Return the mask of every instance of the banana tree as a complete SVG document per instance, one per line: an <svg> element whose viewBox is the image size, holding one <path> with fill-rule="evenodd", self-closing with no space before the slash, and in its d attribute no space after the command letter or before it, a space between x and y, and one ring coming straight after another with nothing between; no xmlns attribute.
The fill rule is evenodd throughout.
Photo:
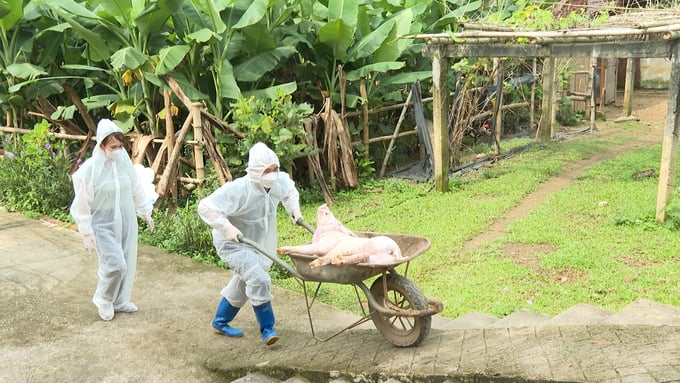
<svg viewBox="0 0 680 383"><path fill-rule="evenodd" d="M162 98L157 88L163 85L158 79L155 68L161 63L166 71L169 63L162 61L170 57L175 63L183 50L179 47L161 56L161 51L168 43L165 32L171 32L168 22L171 16L179 8L179 0L140 1L128 0L91 0L81 3L70 0L59 0L47 4L54 14L72 29L76 36L85 43L82 61L65 63L70 65L97 64L93 66L79 66L80 69L92 68L94 77L104 74L110 75L109 81L118 91L108 95L115 100L111 106L111 114L131 128L135 126L143 133L156 133L156 111L162 109ZM102 72L100 67L107 69Z"/></svg>
<svg viewBox="0 0 680 383"><path fill-rule="evenodd" d="M30 95L25 90L9 91L15 84L27 80L31 80L47 74L44 68L31 63L33 49L34 37L37 32L34 26L24 18L24 6L29 2L21 0L0 0L0 75L3 79L0 83L0 107L6 115L6 124L21 127L24 109L31 103Z"/></svg>
<svg viewBox="0 0 680 383"><path fill-rule="evenodd" d="M296 52L295 46L284 39L279 39L274 29L291 22L293 18L281 17L280 9L295 9L292 4L298 2L271 2L267 0L237 0L233 2L226 2L211 0L191 0L183 3L180 11L173 15L173 23L177 35L180 40L191 47L183 64L177 67L177 71L183 73L197 89L211 96L215 101L211 106L215 115L226 117L225 106L243 96L260 95L274 100L282 92L289 94L296 90L295 82L269 81L268 74ZM197 68L207 68L207 74Z"/></svg>
<svg viewBox="0 0 680 383"><path fill-rule="evenodd" d="M306 58L298 64L305 68L301 82L309 87L317 87L320 91L308 89L304 92L321 97L330 96L335 103L340 101L339 77L345 75L349 82L345 99L347 108L353 108L361 101L359 82L354 80L368 79L369 93L375 91L377 100L395 98L389 92L400 92L397 88L416 79L429 78L429 71L423 70L418 71L413 65L420 60L420 51L415 55L414 41L402 37L422 31L423 24L417 21L428 11L431 0L415 0L397 4L387 1L329 0L326 7L319 3L315 3L315 11L312 16L314 39L307 39L307 46L301 46L302 55ZM408 67L410 72L417 71L406 76L402 73Z"/></svg>

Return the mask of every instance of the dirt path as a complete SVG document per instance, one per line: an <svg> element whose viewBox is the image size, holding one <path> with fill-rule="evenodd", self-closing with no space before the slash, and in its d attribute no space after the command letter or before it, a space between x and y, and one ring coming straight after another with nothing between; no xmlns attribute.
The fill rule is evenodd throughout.
<svg viewBox="0 0 680 383"><path fill-rule="evenodd" d="M588 168L597 163L614 157L623 152L661 143L667 110L667 91L654 91L645 90L634 92L633 115L648 127L637 134L637 139L618 145L609 147L608 150L602 151L591 157L570 165L559 175L548 180L541 185L539 189L526 196L522 202L509 211L506 215L495 222L489 229L466 242L463 247L463 253L476 249L483 244L498 238L506 233L505 228L511 223L521 219L543 203L549 196L565 187L575 180ZM602 110L607 117L607 121L597 121L597 131L590 135L572 139L588 139L592 137L616 136L618 123L613 121L622 115L622 100L617 100L616 104L608 106ZM506 248L506 252L510 252L513 257L522 257L525 252L534 253L536 249L527 249L522 244L509 244Z"/></svg>

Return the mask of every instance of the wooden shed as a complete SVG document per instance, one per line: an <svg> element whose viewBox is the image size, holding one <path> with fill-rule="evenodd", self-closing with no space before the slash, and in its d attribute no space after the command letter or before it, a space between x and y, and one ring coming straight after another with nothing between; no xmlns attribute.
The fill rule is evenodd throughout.
<svg viewBox="0 0 680 383"><path fill-rule="evenodd" d="M631 104L634 63L636 58L669 58L671 63L668 110L663 143L656 211L656 220L662 223L665 219L666 209L671 199L674 183L680 122L678 111L680 101L680 9L668 10L642 11L631 12L612 18L610 22L596 27L550 31L514 30L510 31L486 30L482 28L450 34L429 34L413 36L426 42L422 53L432 59L433 97L433 160L435 188L439 191L448 191L449 185L448 165L449 161L448 121L449 103L449 60L470 57L504 58L508 57L539 58L543 60L543 95L541 114L539 136L542 141L551 140L554 129L554 119L545 117L554 115L555 95L555 59L570 57L589 58L593 64L599 59L627 59L626 88L624 96L624 111Z"/></svg>

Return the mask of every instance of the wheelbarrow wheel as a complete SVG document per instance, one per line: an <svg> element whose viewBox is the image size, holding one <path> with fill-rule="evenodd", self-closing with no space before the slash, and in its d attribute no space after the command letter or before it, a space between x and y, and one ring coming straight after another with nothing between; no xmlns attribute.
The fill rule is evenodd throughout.
<svg viewBox="0 0 680 383"><path fill-rule="evenodd" d="M387 308L397 308L405 310L424 310L428 308L427 299L417 286L407 278L398 274L389 273L375 280L370 289L371 294L380 305ZM431 327L431 316L416 316L386 315L372 309L371 318L379 332L388 340L398 347L405 347L416 346L422 342L428 334ZM383 278L386 278L386 289L383 288Z"/></svg>

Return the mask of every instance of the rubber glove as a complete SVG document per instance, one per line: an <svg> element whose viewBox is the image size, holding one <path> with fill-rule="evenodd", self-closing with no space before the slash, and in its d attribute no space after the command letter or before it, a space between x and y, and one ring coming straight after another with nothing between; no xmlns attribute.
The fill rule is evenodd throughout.
<svg viewBox="0 0 680 383"><path fill-rule="evenodd" d="M231 224L227 224L225 232L226 236L227 239L238 243L239 241L237 236L242 235L241 231Z"/></svg>
<svg viewBox="0 0 680 383"><path fill-rule="evenodd" d="M300 210L299 209L295 209L291 215L291 219L293 223L293 224L297 224L298 221L302 219L304 219Z"/></svg>
<svg viewBox="0 0 680 383"><path fill-rule="evenodd" d="M149 215L144 216L145 221L146 221L149 232L154 230L154 222L152 217L149 213Z"/></svg>
<svg viewBox="0 0 680 383"><path fill-rule="evenodd" d="M83 247L90 253L93 248L94 250L96 246L94 237L92 234L88 234L83 236Z"/></svg>
<svg viewBox="0 0 680 383"><path fill-rule="evenodd" d="M6 150L4 152L4 157L10 160L14 160L15 159L15 155L13 153Z"/></svg>

